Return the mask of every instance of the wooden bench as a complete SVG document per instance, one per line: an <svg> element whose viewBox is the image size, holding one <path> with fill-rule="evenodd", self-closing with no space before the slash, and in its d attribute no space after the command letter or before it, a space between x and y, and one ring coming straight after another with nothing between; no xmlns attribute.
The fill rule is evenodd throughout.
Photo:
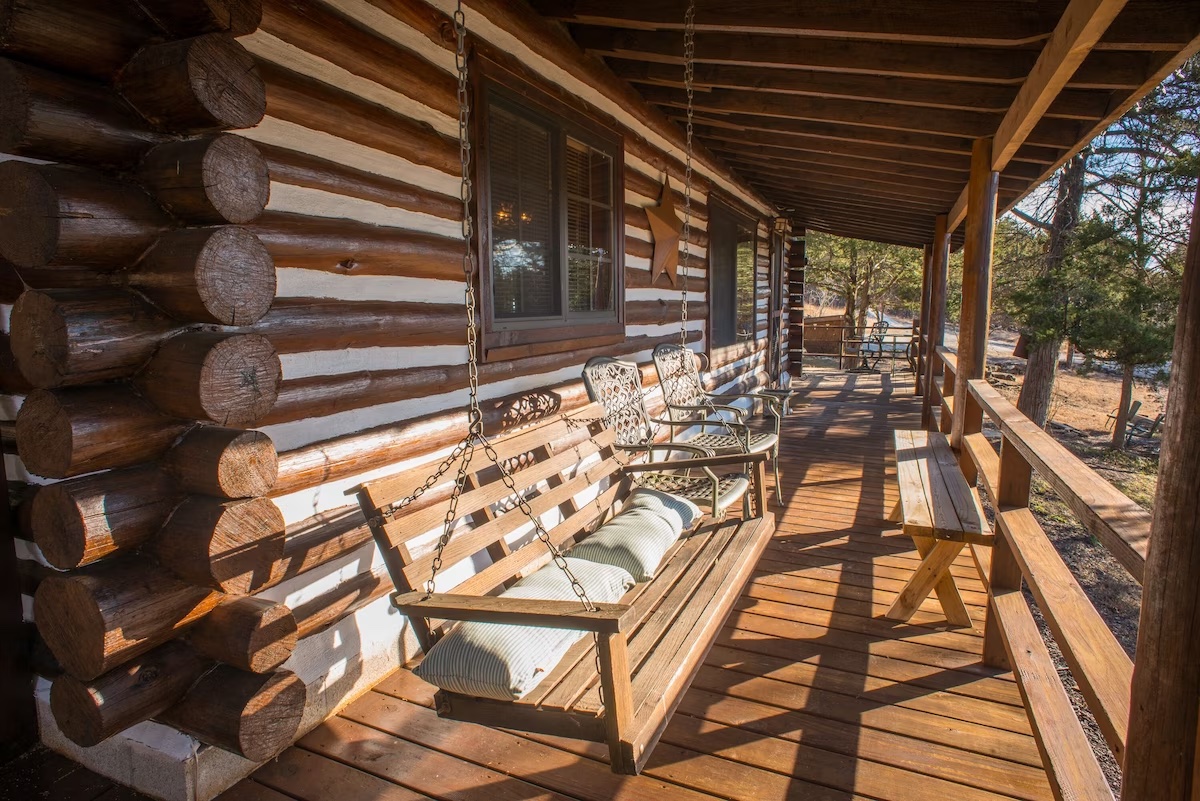
<svg viewBox="0 0 1200 801"><path fill-rule="evenodd" d="M886 614L892 620L909 620L931 591L936 593L949 622L957 626L972 626L972 621L948 569L966 545L992 545L994 538L977 494L966 482L957 459L944 434L919 430L896 430L894 436L900 499L892 516L893 521L901 522L905 533L912 537L923 560Z"/></svg>
<svg viewBox="0 0 1200 801"><path fill-rule="evenodd" d="M438 457L398 475L361 485L356 492L398 591L392 602L409 616L421 647L427 651L449 628L448 620L471 620L589 630L597 636L582 638L536 687L519 700L508 702L438 691L437 713L451 719L608 743L613 772L638 773L712 645L773 532L775 518L766 510L764 454L706 457L687 461L688 466L714 468L752 464L752 492L759 517L717 521L708 516L676 542L652 580L638 584L618 604L598 604L597 612L586 612L578 602L550 602L492 597L514 581L548 562L547 548L533 536L523 544L512 539L529 520L510 504L514 494L501 483L499 472L480 452L470 466L469 491L462 495L457 512L474 524L457 532L445 550L445 576L463 559L482 566L447 593L417 593L429 575L432 555L428 543L423 549L409 546L439 525L445 515L454 468L419 500L396 512L394 502L411 494L442 461ZM593 403L576 414L555 416L492 441L500 458L511 466L516 485L537 515L556 514L561 520L548 529L551 540L564 551L599 527L633 489L635 474L677 463L629 464L631 456L614 447L614 432L603 427L601 407Z"/></svg>

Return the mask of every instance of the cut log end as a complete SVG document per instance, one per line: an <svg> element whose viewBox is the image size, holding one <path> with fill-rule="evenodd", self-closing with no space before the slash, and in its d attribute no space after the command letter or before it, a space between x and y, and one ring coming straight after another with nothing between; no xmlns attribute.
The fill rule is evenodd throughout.
<svg viewBox="0 0 1200 801"><path fill-rule="evenodd" d="M222 664L202 677L180 703L168 710L160 719L195 736L202 741L235 752L254 762L262 762L274 756L292 743L298 732L306 701L306 689L302 680L290 671L282 670L266 675L247 673Z"/></svg>
<svg viewBox="0 0 1200 801"><path fill-rule="evenodd" d="M35 474L48 477L61 478L71 474L74 451L73 428L69 414L55 394L47 390L36 390L27 396L18 413L16 421L16 437L19 456L26 467Z"/></svg>
<svg viewBox="0 0 1200 801"><path fill-rule="evenodd" d="M270 437L259 431L204 426L195 429L182 439L172 450L166 461L166 468L184 490L190 492L232 499L266 495L274 484L278 473L278 456Z"/></svg>
<svg viewBox="0 0 1200 801"><path fill-rule="evenodd" d="M101 613L86 585L68 576L48 576L41 581L35 594L34 607L38 631L47 646L64 669L72 675L87 680L101 675L106 668L103 648L90 648L83 645L84 641L91 643L101 640L106 627Z"/></svg>
<svg viewBox="0 0 1200 801"><path fill-rule="evenodd" d="M21 372L29 382L38 387L48 388L60 385L64 377L63 369L70 351L69 331L57 300L46 292L28 291L23 293L14 306L9 328L20 333L12 343L13 353Z"/></svg>
<svg viewBox="0 0 1200 801"><path fill-rule="evenodd" d="M229 33L211 33L200 36L146 47L135 56L122 72L118 88L134 108L159 129L174 132L201 132L253 127L263 118L266 106L265 86L252 56Z"/></svg>
<svg viewBox="0 0 1200 801"><path fill-rule="evenodd" d="M153 191L159 202L178 218L199 224L248 223L258 218L269 200L270 180L268 163L249 140L230 134L219 134L161 145L147 154L138 171L139 180Z"/></svg>
<svg viewBox="0 0 1200 801"><path fill-rule="evenodd" d="M276 564L283 556L285 525L282 514L273 502L262 497L243 501L223 501L205 496L192 496L177 506L156 540L156 552L160 561L188 583L210 587L235 595L247 595L269 585L274 578Z"/></svg>
<svg viewBox="0 0 1200 801"><path fill-rule="evenodd" d="M161 237L130 277L130 283L138 288L159 307L177 319L239 326L252 325L267 313L276 294L276 271L272 258L258 237L246 229L233 226L176 230Z"/></svg>
<svg viewBox="0 0 1200 801"><path fill-rule="evenodd" d="M274 406L282 377L282 367L276 350L265 337L255 334L233 335L203 332L183 334L166 341L138 380L142 393L164 412L180 418L205 420L232 426L251 424L266 415Z"/></svg>
<svg viewBox="0 0 1200 801"><path fill-rule="evenodd" d="M194 648L207 657L250 672L263 673L275 670L289 658L297 642L297 625L294 615L286 605L255 597L228 598L191 631L189 639Z"/></svg>
<svg viewBox="0 0 1200 801"><path fill-rule="evenodd" d="M35 165L23 162L7 161L0 164L0 207L6 211L0 217L0 255L18 267L38 267L51 262L57 252L60 232L60 224L57 212L59 204L57 191Z"/></svg>
<svg viewBox="0 0 1200 801"><path fill-rule="evenodd" d="M276 274L274 262L266 248L254 233L242 228L227 227L218 229L207 238L196 258L196 282L198 295L204 307L219 321L227 325L250 325L260 319L269 309L276 293Z"/></svg>

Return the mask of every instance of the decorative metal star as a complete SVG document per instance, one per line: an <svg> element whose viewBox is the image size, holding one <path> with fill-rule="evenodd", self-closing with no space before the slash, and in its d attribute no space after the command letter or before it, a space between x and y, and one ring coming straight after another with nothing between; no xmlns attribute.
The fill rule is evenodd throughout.
<svg viewBox="0 0 1200 801"><path fill-rule="evenodd" d="M665 181L659 205L647 208L650 229L654 242L652 265L652 284L661 275L665 273L673 286L677 283L677 270L679 262L679 250L681 234L683 226L675 211L674 194L670 186L669 176Z"/></svg>

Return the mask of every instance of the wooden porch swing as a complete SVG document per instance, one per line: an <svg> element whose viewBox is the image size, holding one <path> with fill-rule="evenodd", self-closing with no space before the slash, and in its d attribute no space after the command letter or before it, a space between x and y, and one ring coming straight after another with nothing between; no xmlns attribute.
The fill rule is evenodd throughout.
<svg viewBox="0 0 1200 801"><path fill-rule="evenodd" d="M488 632L505 631L508 647L522 648L546 629L592 633L573 642L539 670L532 686L507 698L441 689L435 697L439 716L488 725L607 743L613 773L638 774L712 645L773 532L775 519L766 510L765 453L705 457L634 465L630 451L619 448L598 404L549 418L491 441L484 433L476 383L475 272L471 244L469 105L467 93L466 31L461 3L454 15L457 37L462 155L468 356L471 380L468 433L447 458L430 460L391 477L364 484L354 489L397 591L391 601L408 616L427 665L437 646L467 625L498 624ZM590 599L586 562L571 556L620 511L623 515L642 476L678 470L715 498L729 491L713 468L741 468L752 466L739 491L752 490L755 515L736 519L701 518L683 523L683 534L666 546L662 559L611 604ZM512 591L548 573L561 589L556 598ZM451 592L435 592L438 575L453 576ZM483 671L502 670L490 652L482 654ZM694 28L694 8L688 8L685 35L690 46ZM432 549L417 545L440 527L441 533ZM657 495L669 503L688 503L670 495ZM477 448L488 458L471 464Z"/></svg>

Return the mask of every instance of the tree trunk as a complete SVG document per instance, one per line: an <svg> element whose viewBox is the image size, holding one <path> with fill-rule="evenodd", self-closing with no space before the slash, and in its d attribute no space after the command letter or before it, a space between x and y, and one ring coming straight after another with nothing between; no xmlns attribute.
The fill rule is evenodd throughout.
<svg viewBox="0 0 1200 801"><path fill-rule="evenodd" d="M1061 339L1055 339L1029 346L1027 358L1027 368L1018 400L1017 408L1039 426L1045 427L1056 380L1058 355L1061 344Z"/></svg>
<svg viewBox="0 0 1200 801"><path fill-rule="evenodd" d="M1129 422L1129 410L1132 400L1132 392L1134 380L1134 365L1123 365L1122 382L1120 396L1111 444L1114 449L1124 450L1126 433Z"/></svg>
<svg viewBox="0 0 1200 801"><path fill-rule="evenodd" d="M1069 369L1073 368L1076 350L1075 345L1073 341L1068 340L1067 344L1066 363L1066 367Z"/></svg>
<svg viewBox="0 0 1200 801"><path fill-rule="evenodd" d="M1065 257L1067 243L1079 220L1086 172L1087 151L1070 159L1060 173L1054 214L1049 231L1049 239L1044 257L1043 273L1050 276L1059 272ZM1044 427L1058 367L1058 356L1065 331L1060 330L1052 339L1044 342L1034 341L1030 343L1026 373L1017 404L1018 408L1040 426ZM1065 308L1061 326L1067 325Z"/></svg>

